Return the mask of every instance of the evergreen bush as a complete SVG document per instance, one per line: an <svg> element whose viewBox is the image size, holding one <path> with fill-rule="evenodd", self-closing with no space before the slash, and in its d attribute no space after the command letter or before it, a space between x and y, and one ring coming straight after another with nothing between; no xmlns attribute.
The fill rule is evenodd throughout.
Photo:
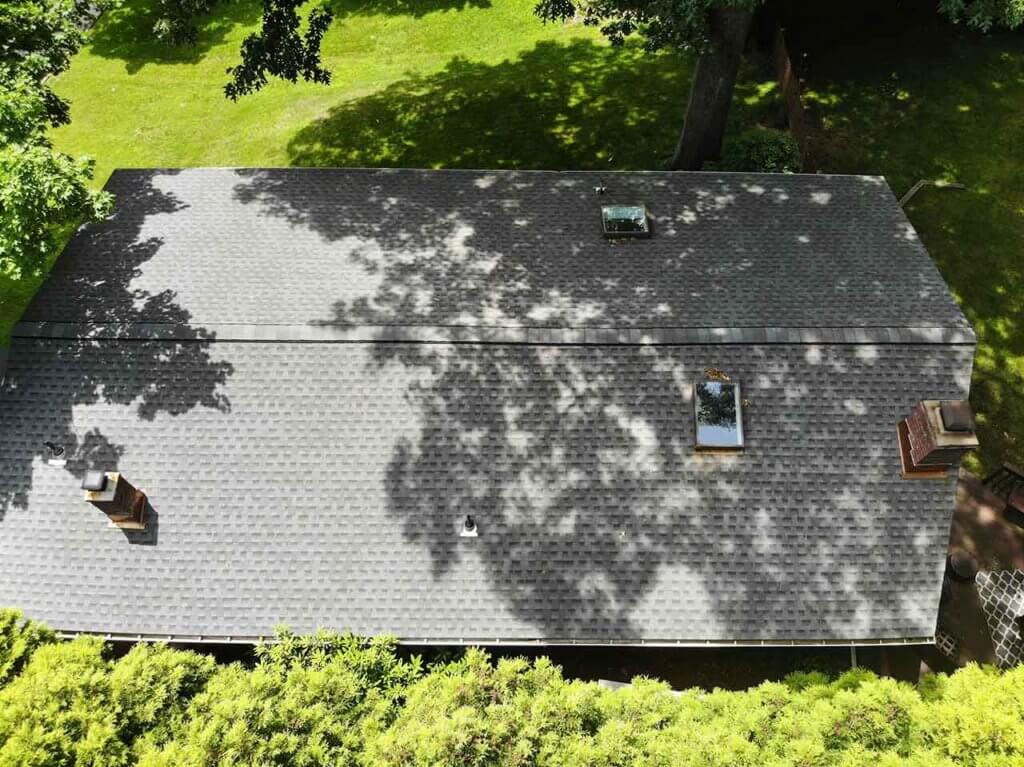
<svg viewBox="0 0 1024 767"><path fill-rule="evenodd" d="M259 647L254 664L217 665L206 656L156 645L139 645L112 661L100 640L85 638L59 643L48 630L12 612L0 612L0 665L10 676L0 693L0 766L166 767L267 765L379 767L523 767L528 765L568 767L861 767L992 767L1024 764L1024 667L1005 672L971 666L950 675L932 675L916 687L855 669L832 681L818 673L798 674L742 692L687 690L677 694L658 681L638 677L630 687L613 691L588 682L567 679L549 660L503 659L493 663L485 652L474 649L425 669L419 658L402 658L393 637L366 638L322 632L308 637L280 631L277 642Z"/></svg>
<svg viewBox="0 0 1024 767"><path fill-rule="evenodd" d="M727 140L723 151L721 161L716 166L724 171L747 172L795 173L802 169L802 160L799 146L790 133L785 131L763 128L754 128L743 132L734 138Z"/></svg>

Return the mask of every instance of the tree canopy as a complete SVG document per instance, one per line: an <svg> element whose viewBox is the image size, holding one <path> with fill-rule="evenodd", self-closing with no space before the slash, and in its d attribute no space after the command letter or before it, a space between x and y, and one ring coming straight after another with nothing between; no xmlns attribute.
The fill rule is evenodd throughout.
<svg viewBox="0 0 1024 767"><path fill-rule="evenodd" d="M0 5L0 270L14 274L39 270L59 245L60 237L67 227L106 216L113 202L109 195L90 189L94 163L88 158L74 158L54 150L46 137L48 128L69 122L69 105L52 91L47 82L49 76L65 70L84 38L79 24L82 10L73 0L17 0Z"/></svg>
<svg viewBox="0 0 1024 767"><path fill-rule="evenodd" d="M300 77L305 80L329 85L331 74L321 64L320 43L334 16L326 4L316 7L310 12L305 33L300 32L299 9L307 0L264 0L261 32L247 36L242 45L240 64L227 70L233 79L225 86L225 94L234 101L241 96L259 90L268 82L269 75L295 83Z"/></svg>
<svg viewBox="0 0 1024 767"><path fill-rule="evenodd" d="M1024 25L1024 0L939 0L939 10L954 21L964 21L973 28L986 32L996 28L1015 29Z"/></svg>

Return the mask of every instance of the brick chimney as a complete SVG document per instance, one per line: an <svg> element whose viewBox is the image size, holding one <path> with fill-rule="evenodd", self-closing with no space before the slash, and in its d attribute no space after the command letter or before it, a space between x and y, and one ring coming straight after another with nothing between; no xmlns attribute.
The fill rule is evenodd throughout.
<svg viewBox="0 0 1024 767"><path fill-rule="evenodd" d="M85 500L106 514L111 525L127 530L144 530L147 499L145 493L137 489L118 472L89 471L85 475L82 484Z"/></svg>
<svg viewBox="0 0 1024 767"><path fill-rule="evenodd" d="M902 477L907 478L946 478L949 469L958 465L966 453L977 448L979 444L974 431L974 418L969 403L964 400L926 400L919 402L907 418L900 422L898 429Z"/></svg>

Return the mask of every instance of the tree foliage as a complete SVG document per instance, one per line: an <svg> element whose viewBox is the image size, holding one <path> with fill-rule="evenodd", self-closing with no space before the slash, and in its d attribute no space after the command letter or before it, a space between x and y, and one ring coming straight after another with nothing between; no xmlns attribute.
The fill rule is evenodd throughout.
<svg viewBox="0 0 1024 767"><path fill-rule="evenodd" d="M46 105L47 121L56 126L69 121L68 104L57 96L43 81L47 76L58 74L69 66L71 58L84 41L79 21L83 10L74 0L11 0L0 4L0 89L6 90L13 83L19 83L22 89L27 82L34 83L37 90L36 96Z"/></svg>
<svg viewBox="0 0 1024 767"><path fill-rule="evenodd" d="M92 190L88 185L93 175L94 161L90 158L74 158L54 150L45 142L33 144L10 144L0 149L0 270L13 274L41 269L49 256L55 252L66 229L83 221L98 220L109 214L113 203L110 195Z"/></svg>
<svg viewBox="0 0 1024 767"><path fill-rule="evenodd" d="M800 171L802 163L800 149L797 143L789 132L764 128L754 128L743 132L726 142L718 168L727 171L764 172L781 173L795 173Z"/></svg>
<svg viewBox="0 0 1024 767"><path fill-rule="evenodd" d="M988 32L996 28L1015 29L1024 25L1024 0L939 0L939 9L954 21L965 21L970 27Z"/></svg>
<svg viewBox="0 0 1024 767"><path fill-rule="evenodd" d="M247 670L236 663L221 669L189 706L187 721L176 727L175 737L162 748L150 750L140 761L146 767L197 767L214 764L250 765L283 764L310 767L321 765L356 765L363 751L367 734L366 720L388 723L407 685L420 675L419 661L406 662L395 657L396 641L388 637L365 640L348 635L322 633L309 637L297 637L283 630L278 637L280 643L260 648L255 669Z"/></svg>
<svg viewBox="0 0 1024 767"><path fill-rule="evenodd" d="M215 3L215 0L157 0L158 12L158 18L152 30L157 38L168 43L180 45L185 44L196 44L198 37L195 20L200 14L209 12Z"/></svg>
<svg viewBox="0 0 1024 767"><path fill-rule="evenodd" d="M0 688L17 675L36 649L55 640L53 632L44 625L24 618L21 612L13 609L0 609Z"/></svg>
<svg viewBox="0 0 1024 767"><path fill-rule="evenodd" d="M267 83L270 75L295 83L300 78L322 84L330 84L331 74L321 63L321 42L333 18L333 13L326 4L315 7L309 14L305 32L300 31L301 23L298 10L307 0L263 0L262 30L247 37L242 44L240 64L227 70L232 79L225 87L225 94L232 100L259 90Z"/></svg>
<svg viewBox="0 0 1024 767"><path fill-rule="evenodd" d="M621 0L538 0L535 11L541 18L548 21L564 21L580 17L585 24L600 27L601 32L614 44L622 44L627 36L634 33L642 34L647 50L666 48L705 51L712 44L710 24L711 11L721 8L744 8L753 11L763 0Z"/></svg>
<svg viewBox="0 0 1024 767"><path fill-rule="evenodd" d="M64 71L83 39L78 22L82 11L72 0L18 0L0 4L0 271L17 276L26 271L38 272L57 248L62 234L70 226L108 215L113 198L90 188L94 165L89 158L76 159L54 150L46 137L48 128L68 122L68 105L47 86L47 76Z"/></svg>
<svg viewBox="0 0 1024 767"><path fill-rule="evenodd" d="M567 679L549 660L502 659L496 663L478 649L425 669L417 658L402 659L393 638L368 639L323 632L306 638L281 631L277 643L260 647L255 664L217 666L205 655L141 644L117 660L109 659L101 642L91 638L59 643L43 628L5 611L2 637L20 637L35 648L0 689L0 765L175 766L347 765L365 767L616 767L722 767L728 766L812 767L991 767L1024 763L1024 666L1002 674L972 665L950 676L930 675L916 688L857 668L832 681L819 673L798 674L742 692L690 690L675 694L662 682L638 677L629 688L612 691L588 682Z"/></svg>

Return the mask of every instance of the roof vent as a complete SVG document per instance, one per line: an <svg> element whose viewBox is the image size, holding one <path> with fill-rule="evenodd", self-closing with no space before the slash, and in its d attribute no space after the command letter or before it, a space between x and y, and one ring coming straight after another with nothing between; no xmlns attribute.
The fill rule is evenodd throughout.
<svg viewBox="0 0 1024 767"><path fill-rule="evenodd" d="M742 401L739 384L726 380L707 380L694 383L693 396L697 450L741 450L744 445L744 439L742 421Z"/></svg>
<svg viewBox="0 0 1024 767"><path fill-rule="evenodd" d="M144 530L147 502L146 494L132 486L119 472L88 471L81 484L84 491L84 500L102 511L106 514L111 525L128 530Z"/></svg>
<svg viewBox="0 0 1024 767"><path fill-rule="evenodd" d="M605 238L649 238L651 233L648 211L644 205L607 205L601 207L602 228Z"/></svg>
<svg viewBox="0 0 1024 767"><path fill-rule="evenodd" d="M471 515L467 515L465 519L460 533L460 537L478 537L477 527L474 519Z"/></svg>
<svg viewBox="0 0 1024 767"><path fill-rule="evenodd" d="M963 400L940 401L936 400L924 400L919 403L907 418L900 422L897 429L901 463L901 473L904 478L946 479L949 468L959 464L965 454L978 447L979 443L974 431L974 418L969 403Z"/></svg>
<svg viewBox="0 0 1024 767"><path fill-rule="evenodd" d="M46 463L51 466L60 467L64 467L67 463L65 447L50 441L43 442L47 452Z"/></svg>

